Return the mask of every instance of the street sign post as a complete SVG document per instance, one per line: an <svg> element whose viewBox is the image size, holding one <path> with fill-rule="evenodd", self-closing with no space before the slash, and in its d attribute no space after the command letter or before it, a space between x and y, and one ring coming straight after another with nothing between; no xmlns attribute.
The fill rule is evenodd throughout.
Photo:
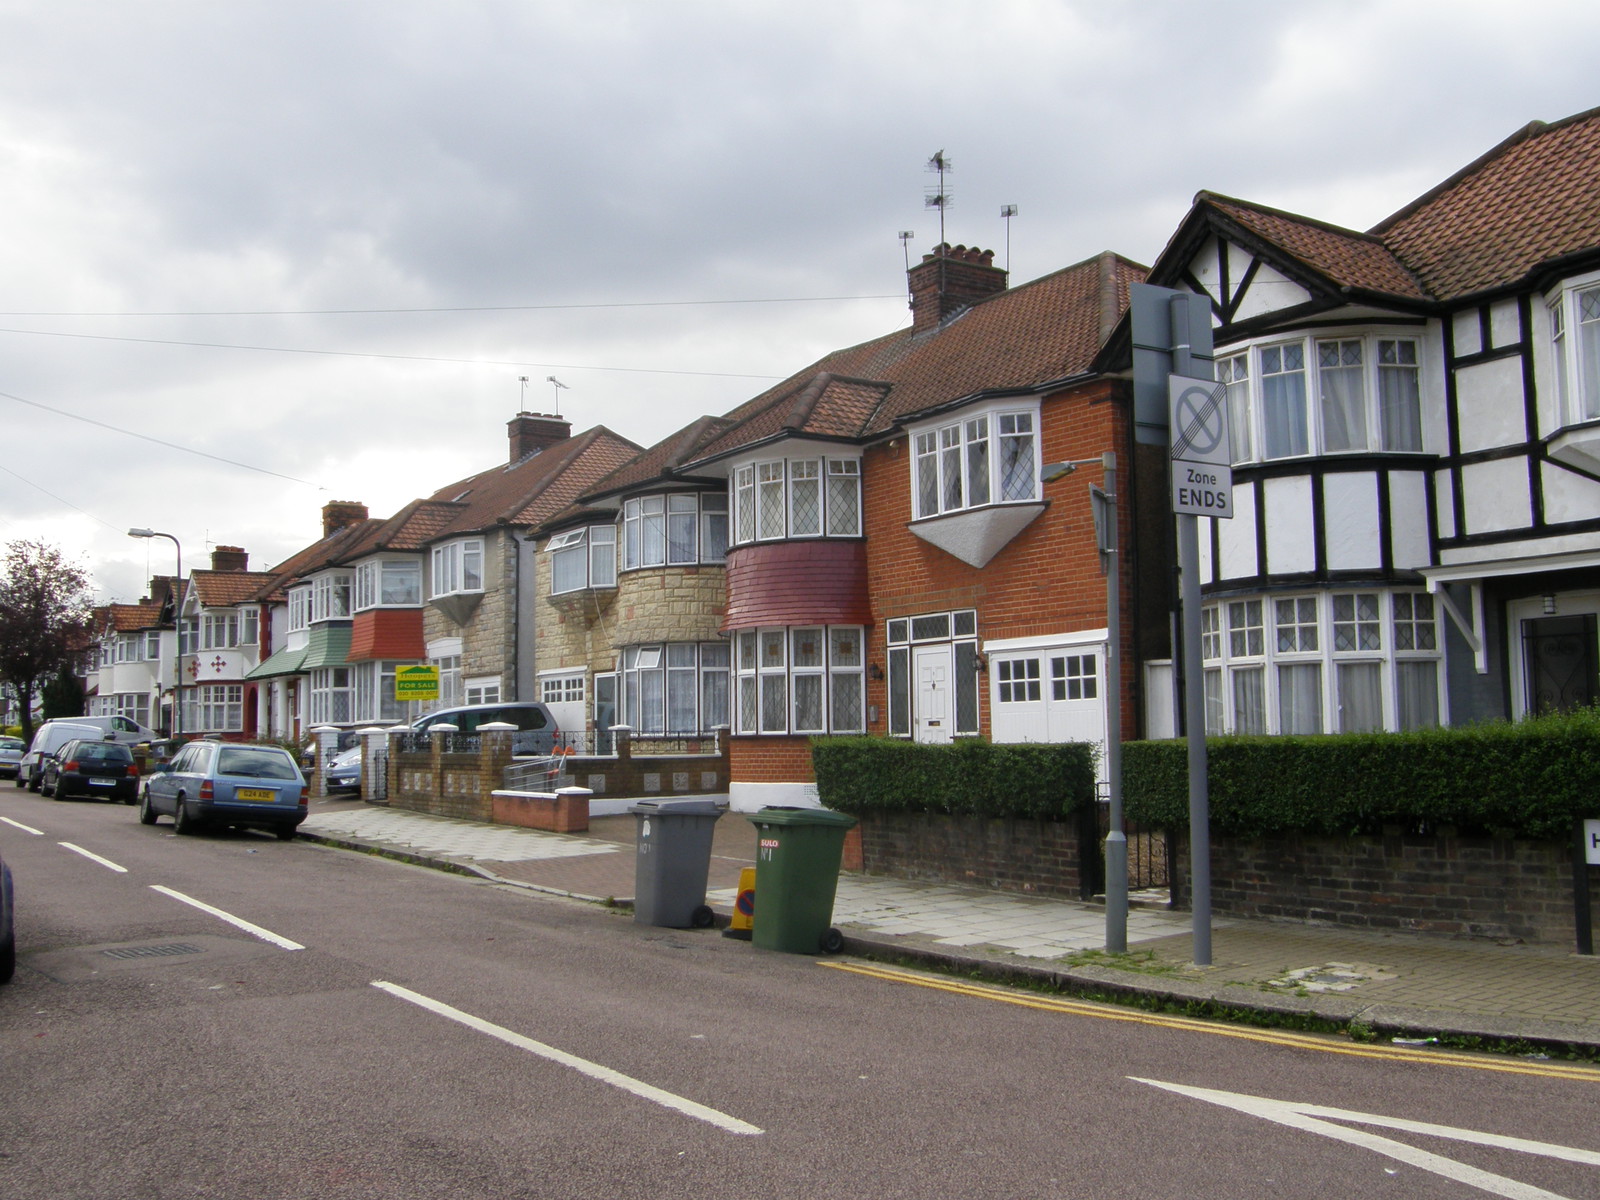
<svg viewBox="0 0 1600 1200"><path fill-rule="evenodd" d="M1171 435L1171 486L1173 513L1231 519L1233 515L1231 448L1225 385L1212 380L1169 375L1169 403Z"/></svg>

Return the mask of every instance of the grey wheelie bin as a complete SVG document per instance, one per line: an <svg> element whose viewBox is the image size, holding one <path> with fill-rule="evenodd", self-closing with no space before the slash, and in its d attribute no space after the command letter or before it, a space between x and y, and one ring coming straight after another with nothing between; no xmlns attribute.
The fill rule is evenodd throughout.
<svg viewBox="0 0 1600 1200"><path fill-rule="evenodd" d="M842 935L831 924L845 835L857 822L855 817L827 809L772 806L747 815L758 832L755 903L752 937L755 946L794 953L835 953L842 947Z"/></svg>
<svg viewBox="0 0 1600 1200"><path fill-rule="evenodd" d="M713 923L713 912L705 903L714 824L727 805L702 799L644 800L629 807L637 819L634 919L638 923L673 928L708 927Z"/></svg>

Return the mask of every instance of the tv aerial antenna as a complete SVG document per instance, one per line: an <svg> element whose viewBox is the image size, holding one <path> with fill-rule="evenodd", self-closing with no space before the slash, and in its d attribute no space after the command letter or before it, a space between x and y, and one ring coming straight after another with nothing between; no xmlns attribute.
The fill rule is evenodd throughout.
<svg viewBox="0 0 1600 1200"><path fill-rule="evenodd" d="M547 381L553 385L554 391L554 404L555 408L554 415L560 416L560 401L559 394L560 390L566 389L570 390L568 385L564 384L552 375L547 377Z"/></svg>
<svg viewBox="0 0 1600 1200"><path fill-rule="evenodd" d="M1000 214L1005 223L1006 269L1009 276L1011 268L1010 254L1011 246L1011 219L1017 215L1019 207L1015 204L1007 204L1002 206Z"/></svg>

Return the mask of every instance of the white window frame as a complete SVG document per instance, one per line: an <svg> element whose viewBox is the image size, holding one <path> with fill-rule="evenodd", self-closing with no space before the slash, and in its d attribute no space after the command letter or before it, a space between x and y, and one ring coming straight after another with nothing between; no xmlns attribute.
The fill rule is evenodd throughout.
<svg viewBox="0 0 1600 1200"><path fill-rule="evenodd" d="M287 632L303 632L310 628L311 616L312 586L308 583L292 587L288 592L288 619Z"/></svg>
<svg viewBox="0 0 1600 1200"><path fill-rule="evenodd" d="M912 517L916 520L998 505L1039 502L1040 494L1040 410L1037 402L1023 403L1013 400L964 411L959 418L909 426ZM1023 462L1023 478L1007 480L1007 459Z"/></svg>
<svg viewBox="0 0 1600 1200"><path fill-rule="evenodd" d="M619 520L622 527L620 569L624 571L671 566L717 565L725 561L726 537L718 544L717 534L725 528L727 517L727 494L722 492L678 492L632 497L624 501ZM590 543L595 546L599 527L590 527Z"/></svg>
<svg viewBox="0 0 1600 1200"><path fill-rule="evenodd" d="M1286 696L1282 670L1319 666L1320 727L1316 732L1337 732L1349 724L1340 691L1352 677L1348 668L1371 669L1381 692L1381 715L1375 728L1392 731L1401 727L1401 664L1431 664L1433 688L1426 716L1445 724L1444 645L1441 608L1427 592L1413 589L1367 586L1231 597L1207 605L1202 611L1202 653L1205 675L1208 733L1257 732L1274 735L1284 733ZM1248 692L1249 675L1259 679L1263 726L1258 731L1242 728L1239 711L1241 688ZM1260 643L1238 628L1233 615L1258 603L1263 607ZM1292 621L1279 620L1281 603L1295 604ZM1376 598L1375 611L1363 611L1362 600ZM1315 617L1303 607L1314 602ZM1292 627L1294 635L1284 638L1283 631Z"/></svg>
<svg viewBox="0 0 1600 1200"><path fill-rule="evenodd" d="M728 534L734 546L766 541L861 537L862 517L861 467L858 457L816 453L796 454L787 458L760 460L735 467L730 475ZM798 520L797 496L808 497L802 505L812 507L809 497L815 500L815 518L805 522Z"/></svg>
<svg viewBox="0 0 1600 1200"><path fill-rule="evenodd" d="M483 538L462 538L431 547L430 598L459 594L476 594L484 591L485 563L485 543Z"/></svg>
<svg viewBox="0 0 1600 1200"><path fill-rule="evenodd" d="M351 611L352 572L345 570L322 572L312 578L310 620L312 624L333 620L349 619Z"/></svg>
<svg viewBox="0 0 1600 1200"><path fill-rule="evenodd" d="M1550 325L1551 358L1555 372L1559 423L1564 426L1589 423L1600 419L1600 273L1593 273L1566 282L1547 303Z"/></svg>
<svg viewBox="0 0 1600 1200"><path fill-rule="evenodd" d="M948 645L954 668L951 700L955 737L980 734L980 685L976 668L978 650L976 609L914 614L885 621L887 725L890 736L908 738L915 736L913 685L911 674L912 651L919 646Z"/></svg>
<svg viewBox="0 0 1600 1200"><path fill-rule="evenodd" d="M865 627L856 626L819 626L773 627L739 631L734 637L730 707L736 733L744 735L817 735L862 733L865 729ZM803 711L801 691L813 697Z"/></svg>
<svg viewBox="0 0 1600 1200"><path fill-rule="evenodd" d="M358 564L354 572L353 610L357 612L380 608L418 608L422 602L421 561L415 557L374 559Z"/></svg>
<svg viewBox="0 0 1600 1200"><path fill-rule="evenodd" d="M583 672L545 676L540 679L541 701L547 705L562 703L583 703L586 699L586 677Z"/></svg>
<svg viewBox="0 0 1600 1200"><path fill-rule="evenodd" d="M1323 455L1422 453L1426 447L1424 337L1421 331L1374 328L1361 328L1285 339L1279 336L1219 351L1216 362L1217 378L1227 386L1233 462L1241 464ZM1329 383L1334 372L1355 381L1360 393L1358 419L1360 441L1333 449L1328 433L1335 402ZM1268 419L1267 391L1273 380L1299 379L1301 412L1285 412L1283 445L1267 447L1268 431L1280 427L1280 421ZM1350 349L1359 362L1323 364L1324 351L1338 347L1341 360ZM1299 368L1282 367L1288 352L1299 352ZM1390 408L1406 408L1389 421Z"/></svg>

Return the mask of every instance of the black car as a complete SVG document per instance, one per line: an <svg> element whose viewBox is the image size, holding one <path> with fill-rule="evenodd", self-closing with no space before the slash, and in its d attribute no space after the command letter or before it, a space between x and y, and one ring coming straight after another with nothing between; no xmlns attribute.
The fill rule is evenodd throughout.
<svg viewBox="0 0 1600 1200"><path fill-rule="evenodd" d="M73 795L100 797L132 804L137 801L138 769L130 748L120 743L78 738L67 743L44 761L40 792L59 801Z"/></svg>

